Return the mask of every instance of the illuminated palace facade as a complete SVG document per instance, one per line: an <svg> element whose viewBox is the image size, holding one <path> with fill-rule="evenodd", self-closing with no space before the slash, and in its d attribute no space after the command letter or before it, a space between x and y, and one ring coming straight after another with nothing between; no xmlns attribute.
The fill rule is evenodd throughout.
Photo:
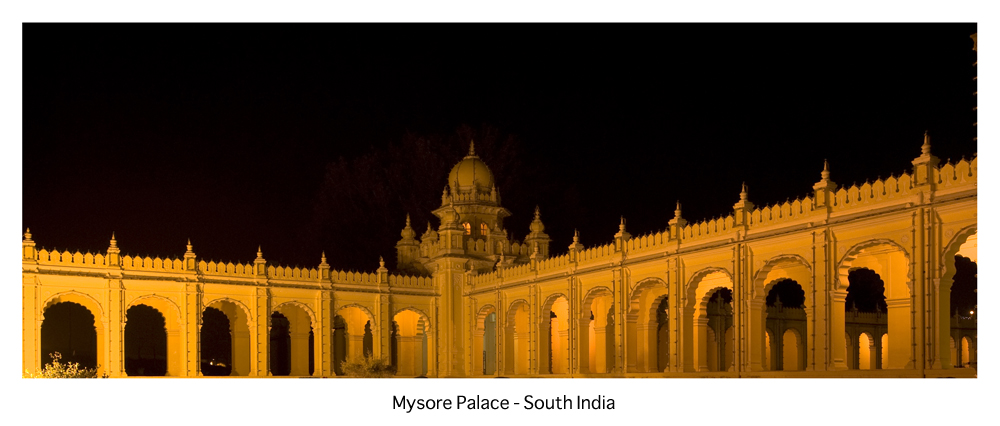
<svg viewBox="0 0 1000 426"><path fill-rule="evenodd" d="M191 244L179 259L123 255L113 237L104 254L39 249L28 231L22 243L23 369L34 370L48 361L47 353L73 332L49 323L59 309L80 311L71 327L81 326L92 363L111 377L151 374L156 368L136 369L144 361L161 363L157 375L199 377L220 365L231 376L339 376L342 360L369 355L388 359L401 377L545 377L975 377L976 318L949 314L957 253L976 261L977 205L977 158L940 165L925 134L922 150L907 173L858 186L838 187L825 165L810 197L760 208L749 201L745 187L725 217L694 223L683 218L680 204L664 231L632 236L622 221L609 244L585 247L575 235L567 251L555 255L538 210L523 241L510 240L502 221L511 213L501 205L490 169L472 150L452 169L436 215L441 223L418 236L407 219L396 247L398 274L391 274L383 262L370 274L334 270L323 256L316 268L300 269L269 264L261 252L248 263L217 263L199 259ZM881 281L886 308L863 313L847 301L854 270L871 270ZM791 287L802 296L793 302L769 296L778 286ZM139 348L130 340L143 333L159 335L151 348ZM143 310L157 318L151 333L138 319ZM212 343L224 342L222 351L205 349Z"/></svg>

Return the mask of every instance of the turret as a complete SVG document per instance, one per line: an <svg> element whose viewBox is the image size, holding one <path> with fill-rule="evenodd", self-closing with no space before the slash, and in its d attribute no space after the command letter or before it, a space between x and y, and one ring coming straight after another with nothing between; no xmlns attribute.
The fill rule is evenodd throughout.
<svg viewBox="0 0 1000 426"><path fill-rule="evenodd" d="M534 218L529 227L530 232L526 237L524 241L529 247L529 253L537 252L537 256L538 260L547 258L549 254L549 244L551 239L544 231L545 227L540 218L540 209L536 206L534 214Z"/></svg>
<svg viewBox="0 0 1000 426"><path fill-rule="evenodd" d="M411 225L410 217L407 213L405 225L400 234L402 239L396 243L397 257L397 268L401 270L409 269L409 265L416 260L419 256L420 247L418 242L415 238L416 234Z"/></svg>

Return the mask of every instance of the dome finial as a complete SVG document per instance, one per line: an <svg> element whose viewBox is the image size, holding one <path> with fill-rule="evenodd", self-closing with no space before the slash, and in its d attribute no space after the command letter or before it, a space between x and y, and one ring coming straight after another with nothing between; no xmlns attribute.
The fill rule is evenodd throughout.
<svg viewBox="0 0 1000 426"><path fill-rule="evenodd" d="M928 130L925 130L924 137L924 139L922 147L921 146L922 155L929 155L930 153L931 148L929 132Z"/></svg>
<svg viewBox="0 0 1000 426"><path fill-rule="evenodd" d="M470 139L470 142L468 156L473 157L471 156L476 156L474 149L474 141Z"/></svg>
<svg viewBox="0 0 1000 426"><path fill-rule="evenodd" d="M824 159L824 168L822 172L821 173L821 177L824 181L829 179L830 173L827 159Z"/></svg>
<svg viewBox="0 0 1000 426"><path fill-rule="evenodd" d="M742 201L746 201L748 196L747 191L747 185L743 181L742 188L740 195L740 200Z"/></svg>
<svg viewBox="0 0 1000 426"><path fill-rule="evenodd" d="M538 205L536 205L536 207L534 211L534 218L535 220L539 220L540 218L540 209Z"/></svg>
<svg viewBox="0 0 1000 426"><path fill-rule="evenodd" d="M26 240L31 240L32 235L30 232L30 228L26 228L26 232L25 232L24 236Z"/></svg>
<svg viewBox="0 0 1000 426"><path fill-rule="evenodd" d="M680 218L681 216L681 204L679 200L678 200L676 204L675 216L676 218Z"/></svg>
<svg viewBox="0 0 1000 426"><path fill-rule="evenodd" d="M577 229L574 229L573 244L579 243L579 233Z"/></svg>

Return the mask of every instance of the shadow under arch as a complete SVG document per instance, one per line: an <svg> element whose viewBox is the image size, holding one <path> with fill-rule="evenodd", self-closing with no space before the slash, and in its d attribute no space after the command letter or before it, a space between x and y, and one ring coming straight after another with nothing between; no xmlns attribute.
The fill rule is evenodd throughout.
<svg viewBox="0 0 1000 426"><path fill-rule="evenodd" d="M669 340L670 336L668 320L670 312L661 310L665 309L669 310L668 295L669 288L665 281L657 277L650 277L639 281L629 296L629 304L626 316L626 340L628 344L626 367L628 372L660 372L666 369L667 360L671 359Z"/></svg>
<svg viewBox="0 0 1000 426"><path fill-rule="evenodd" d="M584 296L581 303L578 332L578 347L579 371L583 373L602 374L615 372L615 340L613 308L613 293L611 289L605 286L597 286L590 289Z"/></svg>
<svg viewBox="0 0 1000 426"><path fill-rule="evenodd" d="M314 337L313 331L316 325L315 314L307 304L294 300L290 300L279 304L271 308L271 314L269 318L269 370L272 375L310 376L315 372Z"/></svg>
<svg viewBox="0 0 1000 426"><path fill-rule="evenodd" d="M203 314L210 308L216 309L222 312L229 321L230 345L230 357L229 361L231 368L230 376L249 376L253 374L251 345L253 337L250 331L254 329L250 311L244 303L228 297L219 297L204 304ZM205 342L204 323L201 328L203 346ZM203 348L203 359L205 357Z"/></svg>
<svg viewBox="0 0 1000 426"><path fill-rule="evenodd" d="M86 309L93 317L93 325L95 333L95 359L98 376L105 374L116 377L118 371L123 371L122 367L115 368L109 366L106 342L107 338L107 320L102 305L96 299L89 295L75 290L71 290L52 295L41 304L38 314L39 321L37 325L40 341L42 337L42 328L45 323L46 313L51 307L63 303L71 303L79 305ZM41 340L35 347L35 359L40 360L40 367L44 367L45 361L48 357L49 353L43 353Z"/></svg>
<svg viewBox="0 0 1000 426"><path fill-rule="evenodd" d="M492 375L497 373L497 352L498 348L497 343L497 310L495 306L491 304L487 304L480 307L476 315L476 324L473 339L473 365L472 374Z"/></svg>
<svg viewBox="0 0 1000 426"><path fill-rule="evenodd" d="M331 336L333 349L334 373L343 376L342 363L348 360L371 356L383 356L374 352L374 343L377 339L379 327L372 312L365 306L354 302L338 307L332 319Z"/></svg>
<svg viewBox="0 0 1000 426"><path fill-rule="evenodd" d="M797 320L800 312L792 311L800 307L784 305L777 307L768 306L766 301L775 285L786 280L794 282L802 290L804 297L801 314L804 314L804 324L797 324L803 329L796 331L801 336L815 335L814 304L816 299L812 267L806 259L797 254L782 254L768 259L753 277L752 298L749 304L750 314L750 344L748 349L750 354L751 371L770 370L778 370L783 368L784 362L783 342L785 325L776 326L781 329L780 334L772 334L769 344L764 330L768 325L770 312L780 317L779 322L786 320ZM796 366L799 370L815 368L815 346L804 337L797 340L799 347Z"/></svg>
<svg viewBox="0 0 1000 426"><path fill-rule="evenodd" d="M504 344L503 348L504 354L501 365L504 374L513 375L522 375L529 374L530 358L529 341L530 331L529 314L530 304L524 299L518 299L511 302L506 312L503 333Z"/></svg>
<svg viewBox="0 0 1000 426"><path fill-rule="evenodd" d="M148 307L162 316L165 336L165 363L166 370L164 375L174 377L185 376L183 351L182 320L179 307L174 301L164 296L153 294L147 294L133 298L126 307L123 348L125 348L126 357L125 362L129 361L128 353L138 354L142 352L129 351L133 344L140 343L153 336L147 336L147 332L137 333L129 332L132 327L146 327L151 325L146 322L155 320L142 313L142 309L134 311L139 318L143 318L140 323L136 323L136 318L129 318L129 314L135 308L142 306ZM156 345L156 341L144 342L146 343Z"/></svg>
<svg viewBox="0 0 1000 426"><path fill-rule="evenodd" d="M422 310L412 306L408 306L395 311L393 317L390 344L390 361L396 369L396 375L403 376L421 376L425 377L428 373L428 365L432 363L429 357L429 342L432 342L431 336L430 319Z"/></svg>
<svg viewBox="0 0 1000 426"><path fill-rule="evenodd" d="M733 288L732 274L726 269L721 267L708 267L695 272L685 285L683 309L684 339L682 346L684 348L683 357L684 371L710 371L710 361L718 359L709 359L712 354L709 349L711 342L709 338L709 319L708 306L710 297L719 289L727 289L731 292ZM721 339L725 339L726 335L725 330L719 330L719 333L713 333L716 337L716 343Z"/></svg>
<svg viewBox="0 0 1000 426"><path fill-rule="evenodd" d="M968 361L972 354L966 352L963 358L963 351L954 351L948 339L953 340L967 327L977 327L976 317L971 314L967 317L959 314L952 318L953 292L955 281L955 277L958 270L956 263L956 256L964 253L975 265L978 259L976 247L971 247L971 251L962 249L971 240L978 240L978 223L964 227L955 233L943 247L940 261L942 266L939 284L935 290L936 301L934 322L937 330L935 334L933 343L935 349L932 364L934 368L943 368L964 367L974 365ZM962 301L961 295L957 300ZM967 299L974 300L974 296Z"/></svg>
<svg viewBox="0 0 1000 426"><path fill-rule="evenodd" d="M913 271L912 258L903 246L891 239L872 239L856 243L847 250L837 264L838 277L834 281L834 288L831 293L831 340L838 341L845 336L846 321L845 302L850 284L849 276L852 270L863 268L873 270L885 284L888 325L888 345L887 364L881 367L891 369L915 369L916 355L913 345L916 331L912 327L914 320L911 310L913 294ZM850 354L846 353L847 348L833 345L832 358L834 369L847 369Z"/></svg>
<svg viewBox="0 0 1000 426"><path fill-rule="evenodd" d="M538 326L539 360L539 374L568 374L570 370L570 324L571 320L570 315L569 299L564 293L554 293L547 296L541 307Z"/></svg>

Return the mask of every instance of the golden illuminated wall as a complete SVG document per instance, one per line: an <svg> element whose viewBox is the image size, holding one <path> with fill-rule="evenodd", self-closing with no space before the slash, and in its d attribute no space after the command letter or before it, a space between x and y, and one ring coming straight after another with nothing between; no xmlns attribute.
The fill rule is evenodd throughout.
<svg viewBox="0 0 1000 426"><path fill-rule="evenodd" d="M47 307L70 301L86 307L96 318L98 362L111 377L123 376L123 333L128 307L143 303L166 317L169 376L200 376L200 317L207 306L224 311L233 326L233 375L268 376L268 336L271 314L279 311L290 321L292 375L306 375L307 346L303 340L311 327L314 335L314 376L335 376L334 363L345 357L362 356L364 328L370 329L372 356L389 357L393 347L400 376L476 376L487 375L579 377L594 376L740 377L779 376L877 376L908 377L974 375L974 369L954 369L953 357L974 358L975 341L950 335L950 293L956 252L974 258L977 223L977 159L940 165L927 139L910 172L863 185L839 188L825 168L810 197L759 208L749 201L749 190L734 195L733 211L719 219L689 223L678 208L664 231L632 236L621 222L610 243L585 248L576 237L566 253L549 257L549 241L537 211L528 240L509 242L498 224L504 214L495 191L469 185L470 197L457 190L442 195L442 226L417 239L408 221L399 245L400 263L423 269L428 277L391 275L383 265L370 274L333 271L323 257L317 268L301 269L268 265L260 251L252 262L241 264L207 262L197 258L191 245L180 259L123 256L113 239L105 254L38 250L29 232L23 241L23 369L36 369L40 362L40 328ZM863 267L874 270L885 281L889 329L881 369L858 370L849 357L845 324L845 300L850 270ZM805 293L805 329L768 331L765 298L773 285L784 278L796 281ZM714 331L707 300L718 288L732 290L731 328ZM482 237L466 233L460 222L462 212L477 212ZM785 371L773 371L771 360L781 350Z"/></svg>

